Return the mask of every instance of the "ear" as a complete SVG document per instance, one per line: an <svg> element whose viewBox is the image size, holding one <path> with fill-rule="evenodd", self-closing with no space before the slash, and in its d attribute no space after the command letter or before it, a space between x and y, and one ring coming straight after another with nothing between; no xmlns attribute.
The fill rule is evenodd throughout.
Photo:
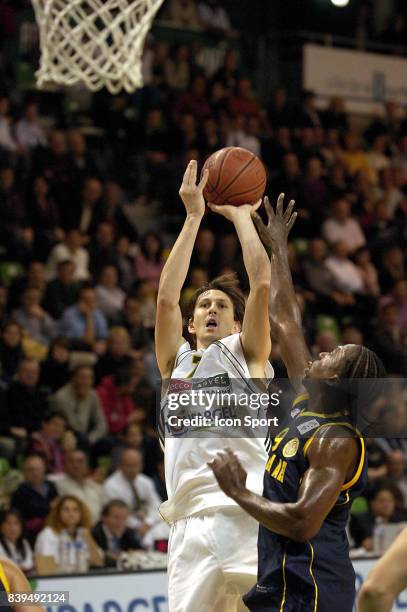
<svg viewBox="0 0 407 612"><path fill-rule="evenodd" d="M240 322L235 320L232 328L232 332L230 333L240 333L242 328L242 326Z"/></svg>
<svg viewBox="0 0 407 612"><path fill-rule="evenodd" d="M194 324L193 319L194 318L190 318L188 322L188 331L191 335L195 335L196 333Z"/></svg>

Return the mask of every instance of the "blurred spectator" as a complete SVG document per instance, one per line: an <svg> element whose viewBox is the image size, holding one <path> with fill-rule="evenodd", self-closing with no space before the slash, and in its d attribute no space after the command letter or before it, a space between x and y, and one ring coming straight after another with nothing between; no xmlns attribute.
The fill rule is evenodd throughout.
<svg viewBox="0 0 407 612"><path fill-rule="evenodd" d="M202 121L211 114L205 91L206 89L206 81L204 75L199 74L192 77L187 90L183 93L181 93L175 105L175 113L176 117L189 113L193 115L198 122Z"/></svg>
<svg viewBox="0 0 407 612"><path fill-rule="evenodd" d="M249 150L256 155L259 156L261 147L259 138L251 132L249 125L253 125L249 122L244 115L236 115L232 122L232 128L230 131L226 142L227 146L236 146L248 149ZM252 117L249 119L256 121L256 117Z"/></svg>
<svg viewBox="0 0 407 612"><path fill-rule="evenodd" d="M120 461L121 456L124 450L131 449L143 452L144 441L143 434L140 424L134 421L128 423L122 431L118 442L112 452L111 459L112 457L112 466L113 470L116 470Z"/></svg>
<svg viewBox="0 0 407 612"><path fill-rule="evenodd" d="M330 352L334 350L338 345L338 341L336 336L333 331L329 330L323 330L318 333L315 340L315 344L313 348L313 354L316 358L322 353Z"/></svg>
<svg viewBox="0 0 407 612"><path fill-rule="evenodd" d="M267 109L267 114L272 128L275 129L282 127L286 127L292 124L293 113L287 101L287 91L281 87L275 90L271 101Z"/></svg>
<svg viewBox="0 0 407 612"><path fill-rule="evenodd" d="M236 88L229 99L229 111L234 116L238 115L249 116L258 116L261 109L259 104L255 98L255 96L250 79L246 78L239 78Z"/></svg>
<svg viewBox="0 0 407 612"><path fill-rule="evenodd" d="M158 289L159 280L164 263L163 258L163 242L157 233L153 232L148 232L143 238L141 245L141 253L135 257L135 272L138 279L145 280L149 282L153 286Z"/></svg>
<svg viewBox="0 0 407 612"><path fill-rule="evenodd" d="M98 225L96 229L96 233L93 239L91 240L89 248L90 264L90 269L94 278L98 278L103 268L107 266L116 266L117 256L114 241L114 229L109 223L103 222Z"/></svg>
<svg viewBox="0 0 407 612"><path fill-rule="evenodd" d="M372 347L381 357L388 372L405 376L407 373L407 339L399 325L397 307L390 303L382 307L380 315L380 326L376 330L371 340Z"/></svg>
<svg viewBox="0 0 407 612"><path fill-rule="evenodd" d="M346 132L344 139L344 148L341 154L341 159L345 165L347 171L353 178L359 171L364 170L369 172L371 176L375 176L370 169L368 159L360 144L360 138L356 132L350 130Z"/></svg>
<svg viewBox="0 0 407 612"><path fill-rule="evenodd" d="M390 158L386 154L388 146L388 138L387 133L379 133L374 136L372 144L371 149L367 155L367 159L371 169L377 177L379 173L386 169L390 167Z"/></svg>
<svg viewBox="0 0 407 612"><path fill-rule="evenodd" d="M304 128L313 128L320 127L322 123L320 115L316 108L315 103L316 96L314 92L306 90L302 94L302 104L296 116L295 120L297 127Z"/></svg>
<svg viewBox="0 0 407 612"><path fill-rule="evenodd" d="M77 303L69 308L65 309L61 323L61 330L64 336L71 340L73 344L80 348L87 350L93 349L97 353L103 352L105 347L105 340L107 336L107 322L105 316L97 306L95 290L90 286L84 286L80 289Z"/></svg>
<svg viewBox="0 0 407 612"><path fill-rule="evenodd" d="M120 370L122 371L130 368L132 364L132 360L130 336L125 327L114 326L110 328L107 340L107 350L103 356L99 359L95 369L95 377L98 384L104 377L115 375Z"/></svg>
<svg viewBox="0 0 407 612"><path fill-rule="evenodd" d="M34 101L30 101L25 105L22 118L16 123L15 129L16 139L19 145L24 152L28 153L30 150L40 146L46 146L47 142L45 133L38 120L38 106Z"/></svg>
<svg viewBox="0 0 407 612"><path fill-rule="evenodd" d="M364 292L364 286L362 277L360 271L349 258L348 253L349 255L348 245L343 241L338 241L333 245L332 254L326 260L325 265L330 272L331 272L339 290L348 293L356 293L360 294Z"/></svg>
<svg viewBox="0 0 407 612"><path fill-rule="evenodd" d="M325 129L332 129L339 130L343 132L347 131L349 127L348 120L345 110L345 103L343 98L337 96L332 98L329 102L327 110L323 113L322 117L322 121Z"/></svg>
<svg viewBox="0 0 407 612"><path fill-rule="evenodd" d="M48 281L52 281L57 277L58 271L58 266L61 262L70 261L74 264L74 270L73 277L75 281L84 281L88 280L90 275L88 267L89 265L89 257L88 253L82 246L82 240L81 233L76 229L72 229L67 232L64 241L53 248L48 258L46 265L46 276Z"/></svg>
<svg viewBox="0 0 407 612"><path fill-rule="evenodd" d="M42 257L46 258L53 243L54 238L57 240L64 236L63 231L60 227L60 214L55 201L50 193L49 185L44 177L39 176L34 179L32 190L27 202L27 220L30 226L36 233L36 250Z"/></svg>
<svg viewBox="0 0 407 612"><path fill-rule="evenodd" d="M395 282L390 295L383 298L383 305L387 302L394 304L396 306L398 313L398 324L401 328L402 332L407 334L407 279L403 278Z"/></svg>
<svg viewBox="0 0 407 612"><path fill-rule="evenodd" d="M364 340L363 335L360 329L354 326L348 326L342 330L342 343L346 345L347 344L354 344L360 346L364 345Z"/></svg>
<svg viewBox="0 0 407 612"><path fill-rule="evenodd" d="M80 184L89 177L93 177L97 174L97 170L95 162L95 158L87 149L86 139L79 129L70 129L67 135L68 154L76 171L76 183ZM93 199L92 197L88 195L90 190L96 190L96 194L100 191L91 180L85 183L85 192L83 196L83 201L86 202Z"/></svg>
<svg viewBox="0 0 407 612"><path fill-rule="evenodd" d="M20 325L15 321L11 319L5 322L1 330L0 351L1 379L7 383L11 382L17 370L18 366L24 355L24 350L22 345L23 331Z"/></svg>
<svg viewBox="0 0 407 612"><path fill-rule="evenodd" d="M89 477L89 466L86 454L81 450L74 450L66 454L64 465L64 473L59 477L55 481L59 496L73 496L80 500L85 504L89 511L91 516L91 523L95 524L99 519L103 503L102 486Z"/></svg>
<svg viewBox="0 0 407 612"><path fill-rule="evenodd" d="M240 75L238 67L238 55L235 49L227 49L225 53L222 66L212 75L212 83L219 83L230 93L235 90Z"/></svg>
<svg viewBox="0 0 407 612"><path fill-rule="evenodd" d="M74 278L75 267L71 260L61 260L57 265L57 277L48 283L43 302L45 308L56 320L62 317L64 310L75 303L78 297L79 291L79 283Z"/></svg>
<svg viewBox="0 0 407 612"><path fill-rule="evenodd" d="M185 28L198 29L200 26L195 0L170 0L168 10L168 18L174 26Z"/></svg>
<svg viewBox="0 0 407 612"><path fill-rule="evenodd" d="M23 468L24 482L20 484L14 493L11 500L11 506L19 511L23 517L24 525L24 530L32 543L39 531L43 528L45 520L49 513L51 508L51 503L57 496L57 491L54 484L46 479L46 468L44 460L41 456L33 455L29 455L24 459Z"/></svg>
<svg viewBox="0 0 407 612"><path fill-rule="evenodd" d="M223 35L231 33L232 28L229 17L225 9L223 8L218 0L208 0L199 3L198 7L200 23L207 32L222 33Z"/></svg>
<svg viewBox="0 0 407 612"><path fill-rule="evenodd" d="M104 267L101 271L99 280L99 284L95 287L98 307L109 321L114 322L122 308L126 296L123 290L118 285L118 273L116 267L108 265Z"/></svg>
<svg viewBox="0 0 407 612"><path fill-rule="evenodd" d="M123 190L117 182L111 180L104 183L103 206L102 219L104 223L107 223L113 227L114 234L120 238L126 238L132 242L137 242L138 238L138 233L137 229L130 219L125 213L123 208L124 202L124 197Z"/></svg>
<svg viewBox="0 0 407 612"><path fill-rule="evenodd" d="M174 49L171 57L166 60L165 67L166 80L171 88L176 91L184 91L187 87L190 80L190 75L191 73L189 59L189 47L185 44L179 44Z"/></svg>
<svg viewBox="0 0 407 612"><path fill-rule="evenodd" d="M401 493L403 498L403 508L407 508L407 476L406 471L407 461L405 453L401 450L392 450L387 456L386 462L387 472L387 479L397 486Z"/></svg>
<svg viewBox="0 0 407 612"><path fill-rule="evenodd" d="M160 501L155 489L153 482L150 478L142 474L143 464L142 455L137 450L127 450L122 453L119 465L119 469L110 476L104 483L104 489L106 496L110 499L120 499L127 503L130 510L130 515L128 521L128 526L136 530L143 542L148 534L149 531L154 529L158 532L160 530L162 521L158 512Z"/></svg>
<svg viewBox="0 0 407 612"><path fill-rule="evenodd" d="M34 287L27 287L22 294L21 307L13 311L12 316L21 326L30 337L41 345L48 346L50 342L55 336L57 332L57 327L55 322L51 317L41 306L42 295L40 290Z"/></svg>
<svg viewBox="0 0 407 612"><path fill-rule="evenodd" d="M113 499L105 505L102 511L101 521L92 529L93 537L100 549L104 551L105 555L104 559L106 567L117 567L117 561L121 552L142 549L140 541L135 532L127 526L129 515L129 509L125 502Z"/></svg>
<svg viewBox="0 0 407 612"><path fill-rule="evenodd" d="M351 208L349 202L343 198L335 201L332 205L332 212L330 217L322 224L322 234L326 241L331 245L340 241L344 243L351 254L366 243L366 241L360 226L357 220L351 216Z"/></svg>
<svg viewBox="0 0 407 612"><path fill-rule="evenodd" d="M75 432L81 436L83 442L89 441L90 444L93 444L105 435L107 431L106 423L97 393L93 388L94 377L92 368L85 366L78 366L72 373L71 382L60 389L50 398L50 405L53 410L62 412L66 417L70 428Z"/></svg>
<svg viewBox="0 0 407 612"><path fill-rule="evenodd" d="M124 308L118 321L130 334L130 340L132 348L139 350L147 347L150 343L150 338L146 328L143 324L143 307L141 301L130 294L126 299L124 304ZM101 359L101 363L103 363L103 356Z"/></svg>
<svg viewBox="0 0 407 612"><path fill-rule="evenodd" d="M51 342L46 359L41 363L41 376L40 380L42 385L54 392L67 383L70 377L69 366L70 355L69 344L66 338L58 337Z"/></svg>
<svg viewBox="0 0 407 612"><path fill-rule="evenodd" d="M379 274L379 280L381 288L384 293L388 293L392 288L395 282L402 279L407 278L407 273L403 251L397 246L392 246L382 254L382 262Z"/></svg>
<svg viewBox="0 0 407 612"><path fill-rule="evenodd" d="M121 236L116 242L117 267L119 274L119 282L122 289L127 292L130 290L134 280L133 267L134 269L133 257L131 253L131 248L129 240L126 236Z"/></svg>
<svg viewBox="0 0 407 612"><path fill-rule="evenodd" d="M67 571L67 566L61 567L61 545L67 535L71 544L68 548L69 552L69 559L64 560L64 564L69 565L75 571L82 571L77 566L76 551L78 543L85 548L91 565L99 567L103 565L102 557L90 532L91 523L89 509L78 499L69 495L60 498L53 507L47 519L47 525L38 536L35 546L36 568L38 573L54 573L59 570Z"/></svg>
<svg viewBox="0 0 407 612"><path fill-rule="evenodd" d="M46 285L45 272L43 263L33 260L28 266L25 274L16 276L11 283L9 288L8 307L9 311L15 308L20 304L22 295L25 289L33 287L41 291L41 295L45 291Z"/></svg>
<svg viewBox="0 0 407 612"><path fill-rule="evenodd" d="M82 233L92 235L92 234L100 222L102 215L102 204L101 200L103 191L101 182L95 178L87 178L85 181L82 192L82 197L79 210L79 215L76 220L75 225Z"/></svg>
<svg viewBox="0 0 407 612"><path fill-rule="evenodd" d="M33 556L33 552L29 543L23 536L23 523L21 515L17 510L2 510L0 517L0 555L13 561L19 568L25 572L30 571L33 567L34 563Z"/></svg>
<svg viewBox="0 0 407 612"><path fill-rule="evenodd" d="M44 418L41 429L37 432L34 432L31 438L30 449L30 453L38 455L42 457L46 465L46 469L47 473L55 474L63 472L64 464L64 457L65 453L73 451L76 447L76 441L75 437L71 431L67 430L67 419L63 413L51 412Z"/></svg>
<svg viewBox="0 0 407 612"><path fill-rule="evenodd" d="M293 199L298 200L300 196L302 188L302 176L300 167L298 157L294 152L287 152L283 157L282 170L277 173L272 183L272 190L276 193L285 193L286 198L289 200Z"/></svg>
<svg viewBox="0 0 407 612"><path fill-rule="evenodd" d="M10 100L6 95L2 94L0 96L0 146L4 149L9 153L17 153L19 148L16 140L13 135L12 128L12 124L11 119L9 114L10 108Z"/></svg>
<svg viewBox="0 0 407 612"><path fill-rule="evenodd" d="M378 297L380 293L380 289L378 279L378 274L376 269L371 260L370 250L366 247L360 247L355 254L355 262L362 279L364 287L364 293L374 297Z"/></svg>
<svg viewBox="0 0 407 612"><path fill-rule="evenodd" d="M382 481L377 481L369 503L369 508L368 512L357 515L352 515L350 523L350 531L355 543L356 548L362 547L369 552L373 551L374 545L374 532L375 526L389 523L400 522L404 517L398 513L396 509L397 500L400 499L401 494L397 487L390 482Z"/></svg>
<svg viewBox="0 0 407 612"><path fill-rule="evenodd" d="M127 424L138 417L132 397L134 389L134 383L132 375L129 370L117 370L114 375L103 378L97 390L104 413L108 428L108 431L112 434L117 434L121 432Z"/></svg>
<svg viewBox="0 0 407 612"><path fill-rule="evenodd" d="M191 260L190 269L198 267L205 269L211 278L216 273L217 265L215 247L215 234L209 229L202 228L198 232Z"/></svg>
<svg viewBox="0 0 407 612"><path fill-rule="evenodd" d="M6 393L6 400L5 411L1 419L8 425L8 433L17 441L22 444L26 441L30 433L36 431L40 428L42 420L47 410L47 397L44 389L39 386L39 378L40 372L39 363L33 359L24 358L20 362L17 371L15 379L10 385Z"/></svg>

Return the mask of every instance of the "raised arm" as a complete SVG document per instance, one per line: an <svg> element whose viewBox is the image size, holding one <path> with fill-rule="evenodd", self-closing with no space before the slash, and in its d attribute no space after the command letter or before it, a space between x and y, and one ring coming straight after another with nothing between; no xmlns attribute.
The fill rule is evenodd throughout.
<svg viewBox="0 0 407 612"><path fill-rule="evenodd" d="M283 209L284 193L279 195L275 214L267 198L265 198L265 206L268 218L267 227L263 222L258 214L254 212L254 220L260 235L266 247L271 248L271 279L269 305L270 326L272 336L279 344L282 357L287 369L289 377L294 387L299 391L304 370L310 357L302 329L302 320L294 289L288 260L287 245L288 236L298 213L293 213L294 201L290 202L284 214Z"/></svg>
<svg viewBox="0 0 407 612"><path fill-rule="evenodd" d="M326 517L337 501L344 483L352 479L357 461L358 450L356 440L351 437L321 437L311 444L307 454L309 466L302 479L297 501L290 503L275 503L246 489L246 473L235 454L228 449L224 452L219 452L214 460L209 465L212 469L221 489L260 523L271 531L296 541L303 542L310 540L318 533ZM338 435L344 436L343 429Z"/></svg>
<svg viewBox="0 0 407 612"><path fill-rule="evenodd" d="M174 245L162 271L159 286L157 304L157 314L155 330L156 356L162 378L168 378L172 371L177 351L183 341L182 334L182 317L179 305L181 290L186 279L195 241L205 209L205 204L203 192L208 176L208 171L206 171L199 184L196 184L197 174L197 161L191 160L187 167L180 190L180 196L185 206L187 214L183 227Z"/></svg>
<svg viewBox="0 0 407 612"><path fill-rule="evenodd" d="M271 351L270 330L268 311L268 297L270 289L270 277L271 279L269 260L267 254L256 231L252 218L253 212L260 206L260 202L253 206L247 205L238 207L230 206L216 206L209 203L210 209L224 216L233 222L241 245L245 268L248 276L250 289L242 327L241 340L245 356L251 375L260 378L264 378L264 367Z"/></svg>

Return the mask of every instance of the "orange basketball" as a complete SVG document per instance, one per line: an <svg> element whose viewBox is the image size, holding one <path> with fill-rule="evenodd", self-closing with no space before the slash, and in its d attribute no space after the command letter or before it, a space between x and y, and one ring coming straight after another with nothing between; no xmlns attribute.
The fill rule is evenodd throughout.
<svg viewBox="0 0 407 612"><path fill-rule="evenodd" d="M262 162L255 154L241 147L227 147L217 151L207 159L202 170L208 167L209 173L208 181L203 193L206 201L219 205L225 204L239 206L245 204L255 204L264 194L267 180L266 171Z"/></svg>

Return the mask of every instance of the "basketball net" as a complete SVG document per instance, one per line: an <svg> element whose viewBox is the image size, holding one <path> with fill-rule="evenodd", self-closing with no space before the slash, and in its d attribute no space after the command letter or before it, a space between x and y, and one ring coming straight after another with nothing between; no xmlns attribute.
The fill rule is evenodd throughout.
<svg viewBox="0 0 407 612"><path fill-rule="evenodd" d="M113 95L123 89L130 93L143 85L141 66L144 42L155 15L164 0L32 0L39 29L41 53L40 67L36 74L38 87L42 87L52 82L69 86L82 81L90 90L95 91L105 86Z"/></svg>

